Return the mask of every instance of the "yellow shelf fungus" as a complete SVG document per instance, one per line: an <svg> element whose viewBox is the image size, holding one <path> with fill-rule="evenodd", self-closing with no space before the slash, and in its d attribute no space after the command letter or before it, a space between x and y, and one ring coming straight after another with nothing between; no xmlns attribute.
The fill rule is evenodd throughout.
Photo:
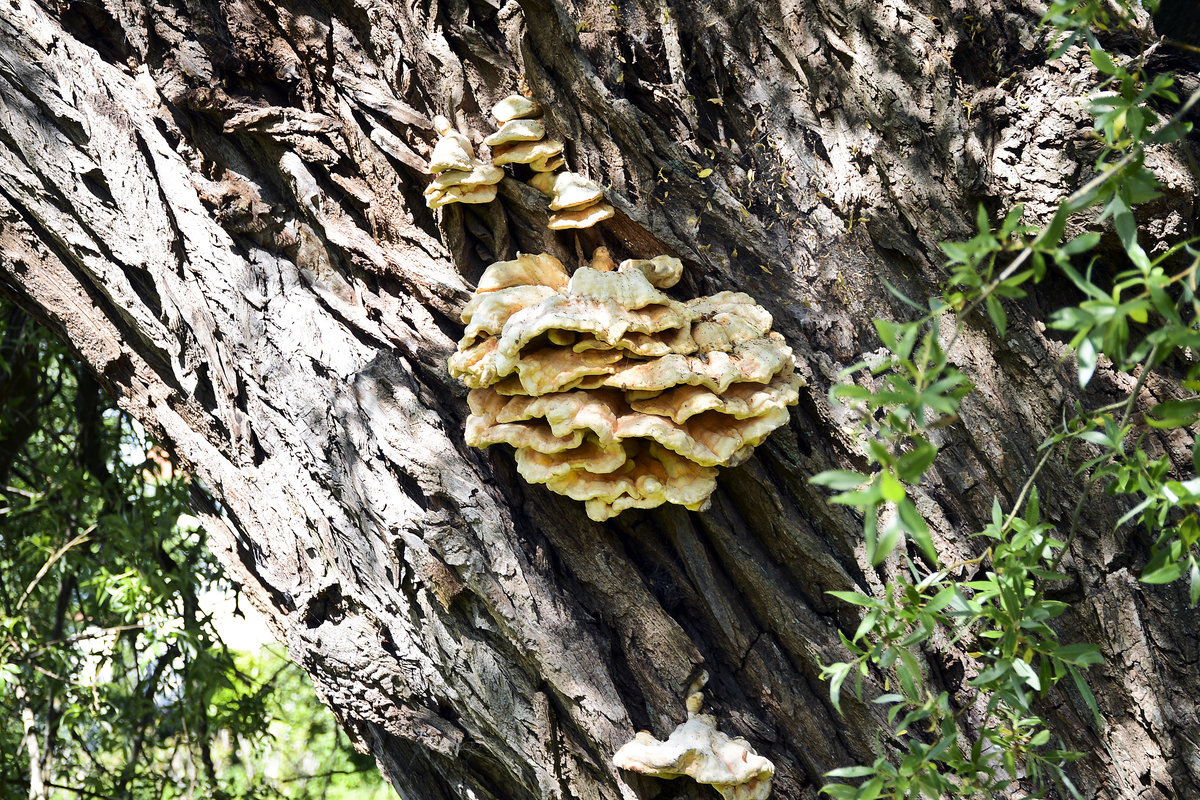
<svg viewBox="0 0 1200 800"><path fill-rule="evenodd" d="M670 256L626 260L615 270L606 249L598 248L591 267L581 267L570 278L562 264L550 255L527 255L491 265L480 279L477 292L462 314L467 331L449 362L449 373L472 388L466 442L477 447L506 442L516 448L519 473L528 480L585 503L590 518L604 520L628 508L650 508L668 502L702 511L715 487L716 468L741 463L768 434L788 420L787 406L797 403L803 381L796 373L791 350L771 327L771 316L746 294L730 291L681 303L660 291L678 282L683 264Z"/></svg>
<svg viewBox="0 0 1200 800"><path fill-rule="evenodd" d="M612 763L619 768L664 779L689 777L698 782L713 786L725 800L767 800L776 768L771 761L757 754L746 740L739 737L731 738L716 729L716 717L702 713L703 694L701 690L708 680L708 672L703 672L692 685L686 703L688 719L675 728L665 741L657 740L649 731L640 731L614 754Z"/></svg>
<svg viewBox="0 0 1200 800"><path fill-rule="evenodd" d="M440 137L430 158L429 171L435 176L424 192L427 205L435 209L454 202L477 204L491 202L497 196L497 186L504 176L504 171L497 166L485 164L478 160L467 137L455 130L449 120L438 115L434 120L434 126Z"/></svg>
<svg viewBox="0 0 1200 800"><path fill-rule="evenodd" d="M537 173L551 173L566 164L561 155L563 148L562 142L547 138L542 118L542 109L536 102L515 93L502 100L493 107L492 114L502 126L483 141L493 150L493 164L498 166L508 164L527 164Z"/></svg>
<svg viewBox="0 0 1200 800"><path fill-rule="evenodd" d="M665 741L658 740L648 731L639 731L634 739L618 750L613 759L616 766L631 771L666 779L690 777L699 783L711 785L726 800L767 800L775 768L771 761L754 753L745 739L729 737L716 729L716 720L712 715L690 714L688 720L676 728Z"/></svg>

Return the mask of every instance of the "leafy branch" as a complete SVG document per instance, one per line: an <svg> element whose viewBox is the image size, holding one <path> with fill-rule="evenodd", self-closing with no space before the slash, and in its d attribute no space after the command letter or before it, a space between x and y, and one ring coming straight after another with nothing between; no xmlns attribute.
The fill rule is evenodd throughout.
<svg viewBox="0 0 1200 800"><path fill-rule="evenodd" d="M1194 549L1200 537L1200 479L1174 480L1168 455L1151 458L1140 436L1132 444L1134 412L1149 374L1172 358L1185 361L1200 345L1197 275L1200 257L1186 241L1153 258L1142 248L1133 209L1158 196L1158 179L1145 165L1146 148L1175 141L1191 130L1185 118L1200 100L1196 93L1180 104L1170 75L1149 75L1143 55L1118 63L1099 43L1094 32L1133 26L1136 4L1056 0L1042 21L1055 29L1052 58L1085 41L1092 64L1105 77L1087 103L1102 147L1091 178L1062 201L1047 224L1027 226L1021 205L1011 208L995 229L982 206L970 241L942 243L948 276L943 292L922 305L888 288L921 316L906 323L875 319L876 330L889 355L874 363L859 362L843 372L844 379L863 374L863 383L840 382L830 390L831 401L857 407L871 473L832 469L811 480L838 493L831 500L863 513L865 558L873 567L883 563L905 538L911 539L932 569L923 569L906 556L907 574L888 582L880 599L849 591L830 593L864 611L854 635L841 637L851 659L821 667L834 705L840 710L843 689L852 675L855 696L862 701L864 679L875 674L885 691L870 702L886 706L892 744L871 764L833 770L828 778L862 780L861 784L829 783L821 791L835 798L992 796L1022 777L1042 792L1051 783L1079 798L1063 768L1081 755L1052 743L1053 733L1033 707L1052 687L1068 677L1101 728L1104 722L1082 670L1103 660L1097 646L1084 642L1063 644L1051 624L1068 606L1046 596L1046 587L1069 578L1058 569L1075 538L1085 503L1096 487L1138 499L1117 525L1136 520L1158 536L1141 580L1161 584L1189 575L1192 605L1200 599L1200 565ZM1019 299L1054 266L1084 298L1053 313L1049 326L1070 333L1081 388L1087 386L1104 359L1117 371L1138 372L1132 391L1119 402L1087 411L1080 404L1042 444L1039 459L1007 514L994 499L990 524L973 536L988 543L979 557L941 568L929 529L910 496L937 460L932 430L951 423L973 387L947 356L975 311L983 308L1002 339L1007 331L1006 299ZM1067 457L1079 445L1093 449L1076 471L1086 484L1064 538L1041 519L1036 480L1055 452ZM967 703L926 689L923 650L950 653L955 646L968 650L974 695ZM1103 279L1094 276L1095 256L1082 270L1075 265L1101 243L1101 234L1093 229L1063 241L1072 220L1098 206L1090 227L1110 221L1130 267ZM1140 413L1142 423L1157 429L1188 428L1200 420L1200 396L1156 403ZM1191 365L1183 387L1200 391L1200 364ZM1165 122L1155 109L1163 102L1178 108ZM1184 267L1169 271L1184 253L1193 257ZM1193 467L1200 473L1200 447L1193 448Z"/></svg>

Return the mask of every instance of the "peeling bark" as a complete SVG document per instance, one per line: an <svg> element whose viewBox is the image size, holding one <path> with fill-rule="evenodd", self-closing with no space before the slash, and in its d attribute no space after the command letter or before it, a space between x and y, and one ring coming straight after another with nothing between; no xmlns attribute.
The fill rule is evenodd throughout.
<svg viewBox="0 0 1200 800"><path fill-rule="evenodd" d="M62 3L13 0L0 6L0 289L54 326L129 410L167 443L219 503L202 508L214 547L350 732L405 798L652 798L663 786L613 768L610 755L640 727L662 738L684 717L683 693L702 667L712 674L707 696L724 732L743 736L777 765L776 798L815 798L823 771L872 757L879 716L870 704L832 711L817 665L839 657L838 628L853 630L857 619L826 590L879 587L889 574L862 567L860 521L806 483L816 470L861 464L849 419L825 399L841 369L877 352L870 318L906 315L883 281L922 298L939 282L937 241L968 235L975 206L1022 202L1039 217L1086 174L1091 144L1077 98L1093 78L1078 56L1046 64L1035 3L1000 0L719 0L710 4L618 0L419 0L410 4L163 0ZM588 521L580 505L518 480L510 453L464 446L465 392L445 372L472 282L491 260L545 250L574 265L601 243L618 259L667 253L684 259L686 296L738 288L771 310L810 384L792 418L746 465L722 473L711 511L629 511L604 526ZM1079 697L1063 692L1045 710L1069 744L1090 754L1072 773L1088 799L1200 797L1197 617L1178 588L1141 586L1134 577L1149 553L1144 534L1111 528L1123 509L1096 496L1072 555L1065 639L1100 643L1110 661L1092 674L1108 728L1095 731ZM1078 395L1064 345L1036 324L1057 302L1053 285L1011 311L1007 341L973 318L949 355L977 385L957 424L939 431L943 456L917 498L947 562L972 554L995 495L1008 505L1034 465L1037 445ZM428 212L421 199L435 113L449 116L477 142L492 129L485 110L524 82L547 110L547 127L568 142L568 165L608 184L618 217L595 231L552 236L537 192L509 177L496 203ZM1154 154L1168 184L1150 227L1162 241L1193 230L1196 180L1182 149ZM1066 464L1043 472L1043 507L1053 522L1067 521L1081 489ZM961 658L929 656L933 683L969 703ZM1120 375L1096 378L1089 403L1132 389ZM676 783L671 796L701 798L707 790ZM1149 381L1148 396L1172 391Z"/></svg>

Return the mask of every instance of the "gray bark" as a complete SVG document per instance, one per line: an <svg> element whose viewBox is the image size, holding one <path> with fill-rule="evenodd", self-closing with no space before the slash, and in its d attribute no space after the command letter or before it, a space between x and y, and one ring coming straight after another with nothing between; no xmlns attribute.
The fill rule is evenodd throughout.
<svg viewBox="0 0 1200 800"><path fill-rule="evenodd" d="M969 235L975 204L1026 203L1036 218L1085 177L1091 147L1077 97L1091 80L1078 56L1047 65L1033 2L920 0L673 3L647 0L456 0L413 3L129 0L60 4L16 0L0 5L0 288L56 327L129 410L165 441L220 505L203 508L215 548L359 745L370 750L404 798L558 798L709 797L712 790L618 773L609 757L639 727L663 736L683 717L683 692L701 668L710 671L709 701L725 731L745 736L777 765L776 798L813 798L826 770L871 758L880 719L869 704L832 711L817 665L840 657L837 630L855 628L856 614L825 591L879 588L889 572L863 568L860 520L806 483L817 470L862 464L849 417L825 398L840 369L877 351L872 316L905 317L883 279L920 299L939 283L937 241ZM735 288L754 294L773 314L809 384L790 421L744 467L723 471L711 510L627 512L606 525L588 521L581 505L519 481L509 452L464 446L465 392L445 372L472 282L489 262L516 252L551 251L572 265L602 243L619 258L673 253L685 260L684 296ZM1111 531L1120 507L1097 496L1072 554L1065 639L1102 645L1109 664L1091 672L1108 727L1098 732L1072 689L1045 709L1066 741L1090 755L1072 773L1088 798L1200 797L1196 617L1179 588L1138 585L1149 542L1139 531ZM1008 505L1035 463L1037 445L1078 395L1064 345L1034 323L1058 303L1054 286L1011 311L1008 341L974 318L950 356L978 385L957 424L940 431L943 454L919 498L946 561L972 555L995 494ZM437 112L485 136L487 109L522 80L543 105L574 169L609 183L617 219L577 237L549 234L541 201L526 185L506 179L497 204L430 213L420 200ZM1153 229L1163 240L1190 230L1195 180L1178 150L1154 155L1170 181ZM1040 484L1049 518L1065 523L1081 488L1066 464L1049 468ZM961 654L930 654L931 684L970 704ZM1119 375L1099 375L1088 402L1104 402L1132 385Z"/></svg>

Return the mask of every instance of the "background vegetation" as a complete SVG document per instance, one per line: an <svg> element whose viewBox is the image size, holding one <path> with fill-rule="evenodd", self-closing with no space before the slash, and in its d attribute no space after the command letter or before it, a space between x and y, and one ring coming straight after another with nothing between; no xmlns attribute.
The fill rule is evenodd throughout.
<svg viewBox="0 0 1200 800"><path fill-rule="evenodd" d="M236 653L222 642L212 599L236 592L206 548L204 532L187 513L188 476L177 473L164 453L123 413L53 336L12 304L0 306L0 720L0 798L328 798L372 800L395 796L378 774L372 759L355 753L302 672L272 648Z"/></svg>

